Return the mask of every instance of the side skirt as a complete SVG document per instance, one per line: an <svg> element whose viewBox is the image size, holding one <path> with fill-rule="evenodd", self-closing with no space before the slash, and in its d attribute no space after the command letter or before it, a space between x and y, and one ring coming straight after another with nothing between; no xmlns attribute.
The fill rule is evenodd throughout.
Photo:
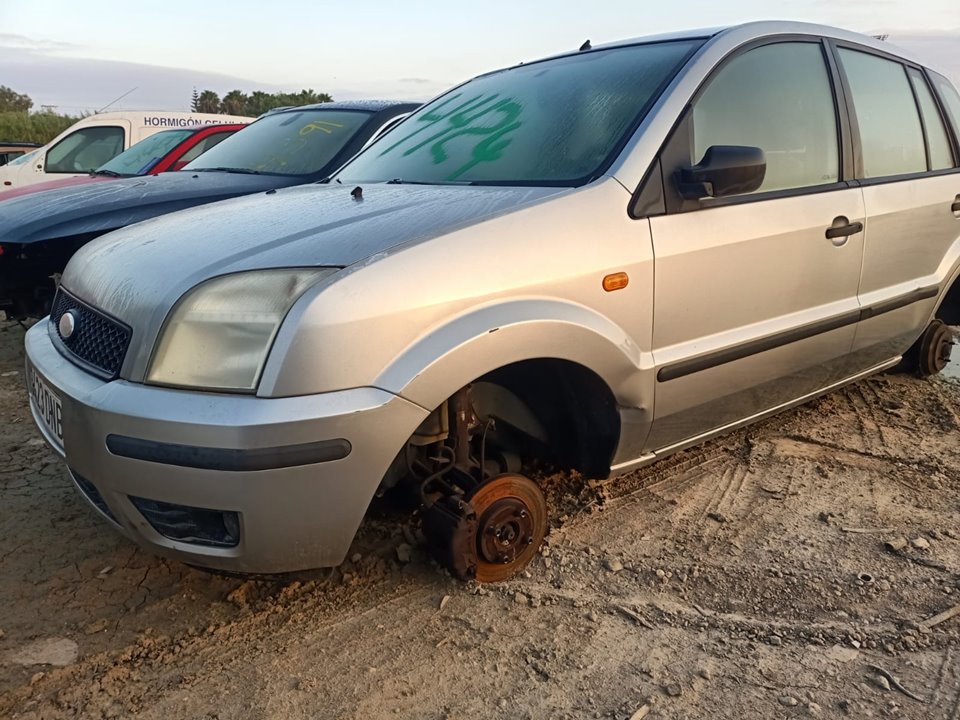
<svg viewBox="0 0 960 720"><path fill-rule="evenodd" d="M779 405L769 409L706 432L670 446L646 454L635 459L611 466L610 478L641 468L675 453L772 416L786 410L803 404L811 400L834 391L842 387L893 367L901 361L901 355L891 359L862 372L791 401Z"/></svg>

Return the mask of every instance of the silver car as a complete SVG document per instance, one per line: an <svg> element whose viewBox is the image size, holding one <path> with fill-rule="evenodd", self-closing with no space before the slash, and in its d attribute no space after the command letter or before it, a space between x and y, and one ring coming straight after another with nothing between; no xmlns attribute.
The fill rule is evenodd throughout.
<svg viewBox="0 0 960 720"><path fill-rule="evenodd" d="M67 268L51 315L27 333L28 381L36 424L66 463L79 491L116 529L152 551L196 564L242 572L273 572L340 564L374 494L394 488L419 498L425 534L436 557L458 576L493 582L519 571L537 551L547 526L547 510L534 467L571 467L598 476L621 473L902 362L926 376L946 365L960 310L960 98L945 78L871 37L799 23L761 23L593 46L481 76L437 97L345 166L330 182L218 203L131 226L82 247Z"/></svg>

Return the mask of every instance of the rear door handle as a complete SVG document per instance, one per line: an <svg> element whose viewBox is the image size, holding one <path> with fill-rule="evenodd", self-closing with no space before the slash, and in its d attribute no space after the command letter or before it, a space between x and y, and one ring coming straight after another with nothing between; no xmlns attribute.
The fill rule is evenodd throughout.
<svg viewBox="0 0 960 720"><path fill-rule="evenodd" d="M960 214L960 194L958 194L954 202L951 207L952 212L956 214Z"/></svg>
<svg viewBox="0 0 960 720"><path fill-rule="evenodd" d="M863 226L862 222L851 222L844 216L839 216L833 220L832 225L826 230L825 237L830 240L836 240L848 237L859 233L863 231ZM842 245L845 241L842 242L834 244Z"/></svg>

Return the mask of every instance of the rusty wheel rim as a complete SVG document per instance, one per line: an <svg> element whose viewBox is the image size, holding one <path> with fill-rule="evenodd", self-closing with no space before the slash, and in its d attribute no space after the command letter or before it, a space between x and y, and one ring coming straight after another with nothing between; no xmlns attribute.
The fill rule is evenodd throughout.
<svg viewBox="0 0 960 720"><path fill-rule="evenodd" d="M510 474L496 477L488 481L478 488L469 499L477 514L476 548L477 560L476 579L481 582L498 582L511 577L522 570L537 553L545 535L547 519L546 503L541 491L533 481L523 476Z"/></svg>

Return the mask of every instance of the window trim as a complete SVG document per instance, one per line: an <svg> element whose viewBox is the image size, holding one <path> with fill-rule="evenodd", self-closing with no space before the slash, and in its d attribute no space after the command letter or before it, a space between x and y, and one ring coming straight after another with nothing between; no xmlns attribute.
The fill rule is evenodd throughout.
<svg viewBox="0 0 960 720"><path fill-rule="evenodd" d="M759 38L743 44L729 53L713 67L691 96L655 157L643 179L632 195L628 208L628 215L633 219L642 219L663 214L677 214L719 207L835 191L855 186L855 163L852 148L859 139L854 137L855 125L850 122L849 107L846 101L847 90L827 38L818 35L797 33ZM667 163L662 162L663 155L675 151L675 143L690 141L689 131L685 129L691 121L692 108L715 78L731 62L746 53L764 46L797 43L819 44L833 102L838 146L838 180L834 183L776 190L717 198L705 198L697 200L684 200L669 179ZM637 214L641 199L648 192L646 184L660 180L665 204L664 213ZM661 173L654 172L655 167L661 167Z"/></svg>

